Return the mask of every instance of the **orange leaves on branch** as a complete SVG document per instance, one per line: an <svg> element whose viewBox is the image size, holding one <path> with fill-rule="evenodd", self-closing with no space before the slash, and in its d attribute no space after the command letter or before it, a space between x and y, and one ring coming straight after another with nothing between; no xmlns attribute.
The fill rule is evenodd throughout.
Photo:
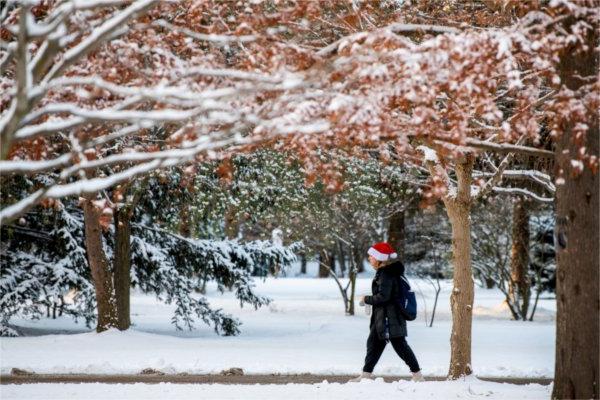
<svg viewBox="0 0 600 400"><path fill-rule="evenodd" d="M444 196L448 193L448 188L445 181L440 175L435 175L430 178L429 182L430 186L425 189L422 195L420 206L424 208L431 206L435 204Z"/></svg>
<svg viewBox="0 0 600 400"><path fill-rule="evenodd" d="M221 181L227 184L231 183L233 178L234 167L231 158L227 157L229 158L223 159L215 171L221 180Z"/></svg>
<svg viewBox="0 0 600 400"><path fill-rule="evenodd" d="M58 199L50 198L44 198L40 203L40 205L44 208L52 208L56 210L60 210L63 206L62 202Z"/></svg>

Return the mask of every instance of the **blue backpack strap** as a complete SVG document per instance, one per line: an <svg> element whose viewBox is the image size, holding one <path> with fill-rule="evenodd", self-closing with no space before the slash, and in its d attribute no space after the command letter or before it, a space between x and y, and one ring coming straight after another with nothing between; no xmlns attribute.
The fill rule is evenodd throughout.
<svg viewBox="0 0 600 400"><path fill-rule="evenodd" d="M417 310L416 297L414 291L412 291L410 284L405 276L401 274L401 280L405 286L400 288L401 292L400 294L402 298L402 304L400 304L400 308L401 312L406 320L411 321L416 319Z"/></svg>

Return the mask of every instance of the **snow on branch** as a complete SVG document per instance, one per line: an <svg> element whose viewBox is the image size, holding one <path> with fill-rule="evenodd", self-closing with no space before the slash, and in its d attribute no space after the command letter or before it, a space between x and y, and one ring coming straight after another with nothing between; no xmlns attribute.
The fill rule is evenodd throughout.
<svg viewBox="0 0 600 400"><path fill-rule="evenodd" d="M451 27L439 25L421 24L412 24L394 23L382 28L384 30L398 34L403 33L407 33L424 32L441 34L448 33L460 33L459 29ZM317 51L316 55L323 57L329 56L336 53L341 44L347 41L352 41L365 35L365 32L359 32L342 38Z"/></svg>
<svg viewBox="0 0 600 400"><path fill-rule="evenodd" d="M465 138L465 145L467 146L503 153L511 153L511 152L546 158L553 158L554 154L552 151L526 146L504 143L501 144L472 138Z"/></svg>
<svg viewBox="0 0 600 400"><path fill-rule="evenodd" d="M547 190L551 193L555 193L556 189L555 185L552 183L552 179L549 175L539 171L533 170L505 170L502 176L506 178L521 179L528 179L540 184ZM474 177L489 177L493 175L492 173L487 173L478 172L474 173Z"/></svg>
<svg viewBox="0 0 600 400"><path fill-rule="evenodd" d="M135 17L157 3L157 0L139 0L132 3L129 7L115 15L106 21L76 46L68 50L60 61L54 65L52 69L44 76L43 82L48 82L52 79L62 74L63 71L103 42L103 41L111 36L113 32L122 27L126 21Z"/></svg>
<svg viewBox="0 0 600 400"><path fill-rule="evenodd" d="M12 173L27 174L37 173L54 170L55 169L66 166L71 162L71 154L64 154L52 160L30 161L32 160L20 160L0 161L0 175L7 175Z"/></svg>
<svg viewBox="0 0 600 400"><path fill-rule="evenodd" d="M253 41L257 39L257 35L242 35L238 36L234 35L205 34L193 31L184 27L174 25L162 19L151 22L151 25L166 28L172 31L182 33L194 39L202 41L218 43L247 42Z"/></svg>
<svg viewBox="0 0 600 400"><path fill-rule="evenodd" d="M429 162L438 163L439 161L436 151L426 146L422 145L421 145L417 147L417 150L423 153L425 162Z"/></svg>
<svg viewBox="0 0 600 400"><path fill-rule="evenodd" d="M526 189L520 188L493 187L494 192L505 194L514 194L523 195L542 203L553 203L555 198L549 198L543 197Z"/></svg>
<svg viewBox="0 0 600 400"><path fill-rule="evenodd" d="M494 173L475 195L473 196L476 200L487 196L492 190L502 179L504 171L507 169L511 161L513 160L515 153L511 152L506 155L495 169ZM521 135L521 137L517 140L516 145L521 145L525 139L525 135Z"/></svg>

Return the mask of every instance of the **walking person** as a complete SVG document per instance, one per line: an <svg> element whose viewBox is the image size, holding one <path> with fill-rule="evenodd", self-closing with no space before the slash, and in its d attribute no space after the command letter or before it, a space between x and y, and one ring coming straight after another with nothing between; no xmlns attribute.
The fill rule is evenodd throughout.
<svg viewBox="0 0 600 400"><path fill-rule="evenodd" d="M361 375L349 382L358 382L362 379L374 379L373 370L385 348L388 341L391 342L392 346L398 355L408 366L412 374L412 381L419 381L424 380L417 360L412 350L406 341L407 331L406 320L398 310L396 300L400 294L400 280L404 273L404 267L401 261L396 260L397 254L388 243L382 242L374 244L368 251L369 262L376 272L372 282L372 296L362 296L359 305L372 305L372 312L370 322L370 332L367 342L367 353L364 366Z"/></svg>

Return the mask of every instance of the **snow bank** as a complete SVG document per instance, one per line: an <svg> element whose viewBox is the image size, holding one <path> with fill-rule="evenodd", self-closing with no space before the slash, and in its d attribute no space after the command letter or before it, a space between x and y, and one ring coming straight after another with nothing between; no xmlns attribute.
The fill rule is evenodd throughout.
<svg viewBox="0 0 600 400"><path fill-rule="evenodd" d="M344 399L349 400L405 398L413 400L428 399L470 398L503 399L546 399L550 397L552 386L532 385L515 385L486 382L475 379L468 379L464 381L447 382L427 382L415 383L403 381L385 384L382 380L342 384L325 382L313 385L303 384L273 385L228 385L214 384L210 385L174 384L48 384L2 385L1 392L3 400L16 399L42 400L75 399L97 400L104 399L138 399L142 400L163 399L237 399L278 400L283 398L287 400L302 399Z"/></svg>

